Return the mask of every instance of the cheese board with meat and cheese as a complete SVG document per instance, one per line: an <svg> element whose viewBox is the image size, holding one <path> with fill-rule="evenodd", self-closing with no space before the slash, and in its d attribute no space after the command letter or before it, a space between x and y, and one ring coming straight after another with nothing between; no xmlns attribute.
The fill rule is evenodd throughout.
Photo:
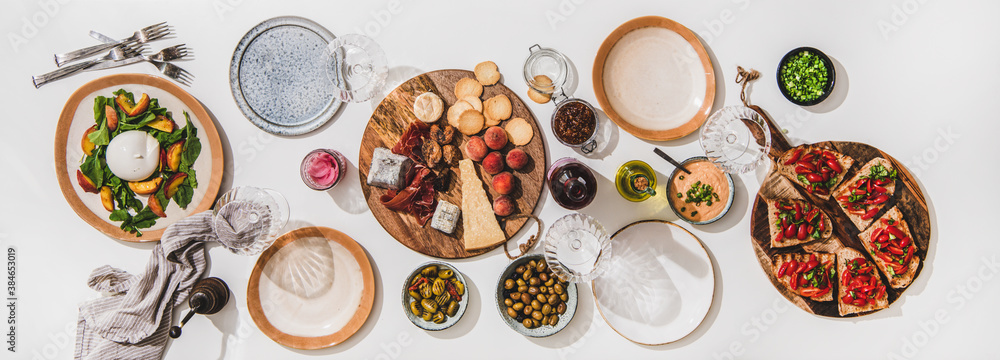
<svg viewBox="0 0 1000 360"><path fill-rule="evenodd" d="M479 73L463 70L439 70L422 74L403 83L387 95L373 112L363 135L358 164L363 194L374 216L383 228L400 243L419 253L440 258L467 258L488 252L516 234L526 223L527 217L516 215L533 213L542 191L546 161L543 136L537 121L528 108L515 93L494 78L491 82L476 78Z"/></svg>

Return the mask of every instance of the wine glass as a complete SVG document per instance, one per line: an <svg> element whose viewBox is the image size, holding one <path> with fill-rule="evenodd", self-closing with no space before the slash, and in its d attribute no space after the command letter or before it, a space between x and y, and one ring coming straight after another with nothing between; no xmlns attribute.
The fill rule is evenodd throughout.
<svg viewBox="0 0 1000 360"><path fill-rule="evenodd" d="M603 226L592 217L584 214L574 213L560 218L550 226L544 245L544 253L545 259L552 271L562 280L579 283L589 281L601 275L606 270L611 251L611 240Z"/></svg>
<svg viewBox="0 0 1000 360"><path fill-rule="evenodd" d="M769 128L760 114L748 107L739 105L725 107L716 112L707 120L700 133L700 144L710 161L729 173L744 173L754 170L765 157L770 149L771 143Z"/></svg>
<svg viewBox="0 0 1000 360"><path fill-rule="evenodd" d="M274 242L289 219L289 209L288 204L284 197L276 191L248 186L239 186L228 191L217 200L213 209L212 218L213 228L220 241L233 253L241 255L255 255L260 253Z"/></svg>
<svg viewBox="0 0 1000 360"><path fill-rule="evenodd" d="M325 53L327 61L334 65L327 68L327 76L336 87L339 98L346 102L362 102L370 100L384 85L388 73L387 62L384 52L374 40L366 36L357 34L348 34L335 38L328 46Z"/></svg>

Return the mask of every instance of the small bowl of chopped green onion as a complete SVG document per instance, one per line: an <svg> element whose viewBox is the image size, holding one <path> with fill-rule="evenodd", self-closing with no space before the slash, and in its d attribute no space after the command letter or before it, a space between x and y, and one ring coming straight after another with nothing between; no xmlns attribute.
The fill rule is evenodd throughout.
<svg viewBox="0 0 1000 360"><path fill-rule="evenodd" d="M830 58L819 50L811 47L800 47L788 52L780 61L777 71L777 80L779 89L786 99L800 106L809 106L817 104L825 100L832 92L835 82L835 72L834 65Z"/></svg>

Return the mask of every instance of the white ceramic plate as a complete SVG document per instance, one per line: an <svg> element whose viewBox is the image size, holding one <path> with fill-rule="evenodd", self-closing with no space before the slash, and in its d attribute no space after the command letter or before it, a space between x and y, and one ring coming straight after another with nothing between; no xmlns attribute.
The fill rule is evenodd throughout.
<svg viewBox="0 0 1000 360"><path fill-rule="evenodd" d="M607 272L592 283L597 306L603 318L617 332L628 340L645 345L658 345L677 341L694 331L704 319L713 302L715 282L714 270L707 252L700 241L686 230L672 223L658 220L646 220L633 223L618 231L613 237L615 252Z"/></svg>
<svg viewBox="0 0 1000 360"><path fill-rule="evenodd" d="M284 235L262 254L253 270L248 287L248 302L250 314L260 329L276 342L291 347L303 349L315 349L336 345L354 334L366 320L373 304L374 282L371 266L363 249L347 235L333 229L318 227L309 227L295 230Z"/></svg>

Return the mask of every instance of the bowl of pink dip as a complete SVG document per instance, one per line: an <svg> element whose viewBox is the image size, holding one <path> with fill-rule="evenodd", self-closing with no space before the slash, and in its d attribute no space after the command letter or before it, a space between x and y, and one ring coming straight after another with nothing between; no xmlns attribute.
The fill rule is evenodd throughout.
<svg viewBox="0 0 1000 360"><path fill-rule="evenodd" d="M331 188L337 184L344 175L346 170L346 161L342 154L337 151L328 149L316 149L307 154L300 165L300 174L303 181L309 188L316 190L326 190Z"/></svg>

